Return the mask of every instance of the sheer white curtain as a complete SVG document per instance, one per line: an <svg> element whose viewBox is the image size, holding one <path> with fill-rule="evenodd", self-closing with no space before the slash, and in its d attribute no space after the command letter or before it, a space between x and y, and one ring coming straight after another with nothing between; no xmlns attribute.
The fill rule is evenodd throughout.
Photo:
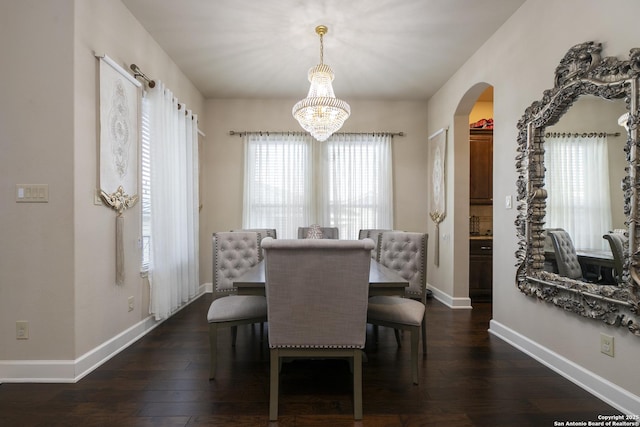
<svg viewBox="0 0 640 427"><path fill-rule="evenodd" d="M392 155L391 143L393 137L382 134L345 134L334 135L321 145L322 160L319 199L319 223L339 228L341 238L350 239L357 239L359 229L383 228L393 228Z"/></svg>
<svg viewBox="0 0 640 427"><path fill-rule="evenodd" d="M577 249L587 249L602 250L608 248L608 243L601 237L612 228L607 142L607 137L577 137L573 135L566 137L553 137L545 139L545 187L548 192L545 228L563 228L570 234Z"/></svg>
<svg viewBox="0 0 640 427"><path fill-rule="evenodd" d="M156 88L150 90L148 97L150 112L150 235L150 263L148 275L151 286L151 298L150 311L158 320L167 318L179 307L197 294L199 277L198 264L198 149L197 119L188 111L185 115L185 106L178 110L178 102L162 82L157 82Z"/></svg>
<svg viewBox="0 0 640 427"><path fill-rule="evenodd" d="M308 135L299 133L255 134L250 133L245 136L245 155L243 228L276 228L280 238L296 238L298 227L317 223L323 226L339 228L341 239L356 239L360 228L393 228L391 136L382 135L344 134L334 135L324 142L318 142Z"/></svg>
<svg viewBox="0 0 640 427"><path fill-rule="evenodd" d="M308 225L314 221L313 211L314 207L313 194L313 149L311 137L303 134L247 134L244 141L245 147L243 228L275 228L280 238L297 238L297 227Z"/></svg>

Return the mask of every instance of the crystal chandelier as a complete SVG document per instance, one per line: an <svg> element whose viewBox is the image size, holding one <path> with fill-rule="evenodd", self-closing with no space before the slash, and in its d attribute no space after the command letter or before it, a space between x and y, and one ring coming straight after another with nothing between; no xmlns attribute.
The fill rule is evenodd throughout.
<svg viewBox="0 0 640 427"><path fill-rule="evenodd" d="M350 115L350 106L345 102L336 98L332 86L334 74L331 68L323 62L323 37L329 29L325 26L320 24L315 30L320 37L320 63L308 71L308 78L311 84L307 97L294 105L292 112L294 117L306 131L319 141L324 141L341 128L344 122Z"/></svg>

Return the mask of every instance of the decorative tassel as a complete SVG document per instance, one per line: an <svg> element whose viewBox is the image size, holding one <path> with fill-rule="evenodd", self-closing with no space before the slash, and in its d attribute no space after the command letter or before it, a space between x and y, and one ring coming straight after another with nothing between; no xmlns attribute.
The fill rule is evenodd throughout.
<svg viewBox="0 0 640 427"><path fill-rule="evenodd" d="M126 194L122 186L119 186L116 192L109 194L101 190L101 196L104 202L111 208L117 212L116 221L116 285L124 285L125 270L123 232L124 234L124 221L123 212L127 209L135 205L138 200L138 195L130 196Z"/></svg>
<svg viewBox="0 0 640 427"><path fill-rule="evenodd" d="M124 261L124 246L123 239L124 221L124 217L119 214L116 218L116 285L123 285L125 276Z"/></svg>

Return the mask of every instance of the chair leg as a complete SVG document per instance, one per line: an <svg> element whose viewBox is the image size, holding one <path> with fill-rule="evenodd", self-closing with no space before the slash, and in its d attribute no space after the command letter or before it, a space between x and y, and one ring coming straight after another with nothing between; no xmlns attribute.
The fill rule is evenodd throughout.
<svg viewBox="0 0 640 427"><path fill-rule="evenodd" d="M353 362L354 366L353 373L354 406L354 420L360 420L363 418L362 397L362 350L356 349L353 356Z"/></svg>
<svg viewBox="0 0 640 427"><path fill-rule="evenodd" d="M398 348L402 347L401 346L401 333L399 329L394 329L394 332Z"/></svg>
<svg viewBox="0 0 640 427"><path fill-rule="evenodd" d="M413 383L418 385L418 357L419 335L420 334L419 327L412 327L411 332L410 330L411 336L411 366Z"/></svg>
<svg viewBox="0 0 640 427"><path fill-rule="evenodd" d="M424 315L421 327L422 337L422 345L423 357L426 357L427 351L427 343L426 322L426 309L425 311L425 315Z"/></svg>
<svg viewBox="0 0 640 427"><path fill-rule="evenodd" d="M209 323L209 331L210 353L210 379L214 379L216 374L217 354L217 328L218 330L217 324L213 323Z"/></svg>
<svg viewBox="0 0 640 427"><path fill-rule="evenodd" d="M231 327L232 341L232 347L234 347L236 346L237 330L237 326L233 326Z"/></svg>
<svg viewBox="0 0 640 427"><path fill-rule="evenodd" d="M270 393L269 416L269 421L277 421L278 415L279 372L280 358L278 349L270 349Z"/></svg>

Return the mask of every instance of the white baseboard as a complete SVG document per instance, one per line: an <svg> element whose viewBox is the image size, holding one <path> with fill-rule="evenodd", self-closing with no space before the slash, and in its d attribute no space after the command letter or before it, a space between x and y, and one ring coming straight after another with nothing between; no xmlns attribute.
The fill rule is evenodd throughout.
<svg viewBox="0 0 640 427"><path fill-rule="evenodd" d="M530 356L593 395L627 415L635 415L640 414L640 397L618 386L575 363L554 352L496 321L491 319L489 332Z"/></svg>
<svg viewBox="0 0 640 427"><path fill-rule="evenodd" d="M0 360L0 383L75 383L116 355L127 348L133 343L161 324L164 321L156 321L153 316L149 316L74 360ZM207 283L200 286L198 294L191 300L176 311L180 311L207 291Z"/></svg>
<svg viewBox="0 0 640 427"><path fill-rule="evenodd" d="M448 307L454 309L472 309L471 303L471 299L467 297L463 298L454 298L438 289L428 285L427 288L432 291L434 298L436 299Z"/></svg>

